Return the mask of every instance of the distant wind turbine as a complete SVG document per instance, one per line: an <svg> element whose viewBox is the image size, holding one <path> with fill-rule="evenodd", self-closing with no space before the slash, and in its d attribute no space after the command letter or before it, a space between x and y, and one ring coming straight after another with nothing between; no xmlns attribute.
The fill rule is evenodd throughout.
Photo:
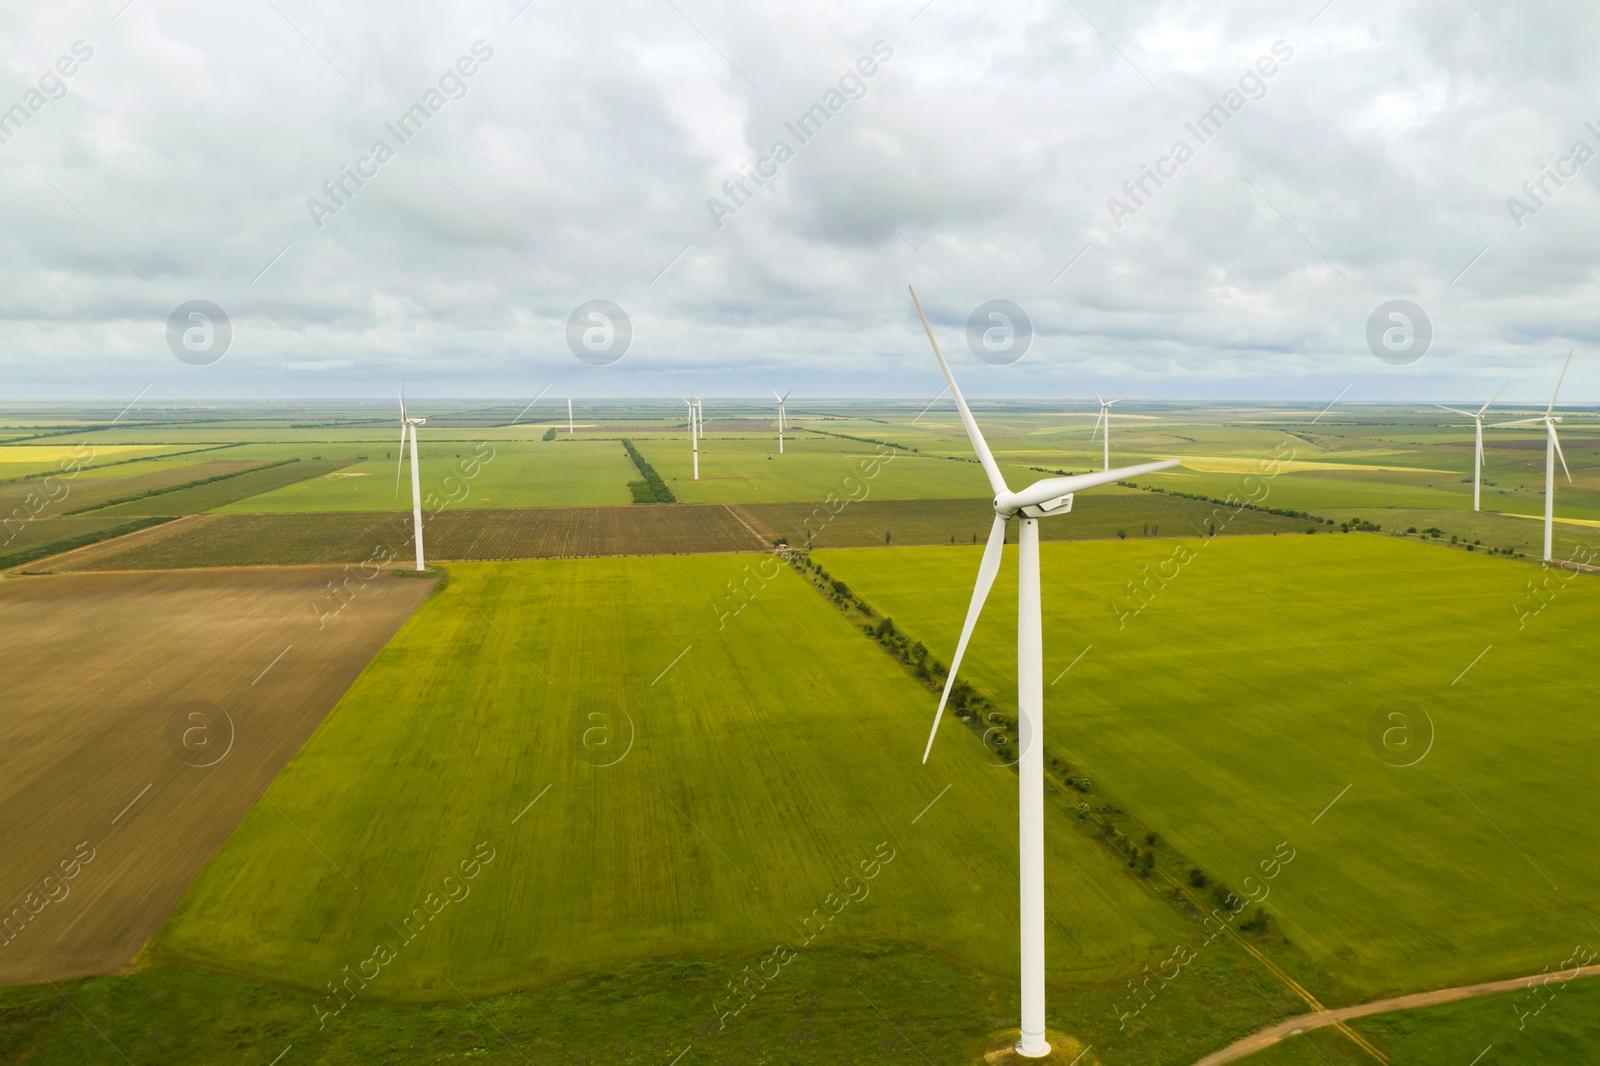
<svg viewBox="0 0 1600 1066"><path fill-rule="evenodd" d="M938 345L913 288L908 286L929 340L954 399L967 432L993 490L994 520L978 572L978 577L923 759L927 759L965 649L1001 565L1007 524L1014 516L1020 520L1018 551L1018 594L1019 822L1021 934L1021 1037L1015 1051L1025 1057L1043 1057L1051 1051L1045 1036L1044 801L1042 726L1043 698L1043 650L1038 519L1070 512L1074 492L1128 477L1178 466L1178 460L1165 460L1091 474L1043 479L1016 493L1009 490Z"/></svg>
<svg viewBox="0 0 1600 1066"><path fill-rule="evenodd" d="M416 427L426 424L426 418L409 418L406 413L403 387L400 394L400 418L402 431L395 493L397 497L401 472L404 468L407 439L409 434L410 448L416 570L421 571L425 570L418 451Z"/></svg>
<svg viewBox="0 0 1600 1066"><path fill-rule="evenodd" d="M1104 447L1103 470L1109 470L1109 443L1110 407L1121 399L1108 401L1101 398L1096 390L1092 390L1100 404L1100 411L1095 424L1095 432L1103 432ZM1091 433L1091 441L1093 441L1095 433Z"/></svg>
<svg viewBox="0 0 1600 1066"><path fill-rule="evenodd" d="M777 403L778 413L777 425L779 449L780 455L784 453L784 430L786 426L785 403L792 390L780 396L774 388L773 394Z"/></svg>
<svg viewBox="0 0 1600 1066"><path fill-rule="evenodd" d="M1572 356L1570 350L1545 415L1533 418L1516 420L1494 424L1490 428L1497 428L1542 423L1546 426L1547 446L1545 486L1544 543L1544 562L1552 561L1554 476L1554 460L1559 457L1567 479L1571 482L1570 472L1561 451L1555 426L1563 417L1553 414L1553 408Z"/></svg>
<svg viewBox="0 0 1600 1066"><path fill-rule="evenodd" d="M698 447L699 434L698 421L698 402L691 385L691 394L684 399L688 409L688 429L693 459L693 480L699 480Z"/></svg>
<svg viewBox="0 0 1600 1066"><path fill-rule="evenodd" d="M1506 386L1503 385L1476 413L1465 411L1439 404L1433 404L1439 408L1472 419L1475 425L1475 455L1473 480L1474 488L1474 511L1480 511L1481 474L1484 456L1483 437L1483 418L1486 411Z"/></svg>

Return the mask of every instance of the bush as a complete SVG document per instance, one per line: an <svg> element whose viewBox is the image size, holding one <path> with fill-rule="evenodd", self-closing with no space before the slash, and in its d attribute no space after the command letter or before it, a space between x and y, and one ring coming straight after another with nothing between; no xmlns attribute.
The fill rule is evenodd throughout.
<svg viewBox="0 0 1600 1066"><path fill-rule="evenodd" d="M541 439L545 441L550 441L555 439L557 435L557 430L553 426L546 431Z"/></svg>
<svg viewBox="0 0 1600 1066"><path fill-rule="evenodd" d="M1203 888L1209 883L1206 875L1200 868L1196 867L1190 870L1188 877L1189 882L1191 886L1198 889Z"/></svg>
<svg viewBox="0 0 1600 1066"><path fill-rule="evenodd" d="M645 480L627 483L635 503L675 503L675 497L659 476L632 444L630 440L624 439L620 441Z"/></svg>

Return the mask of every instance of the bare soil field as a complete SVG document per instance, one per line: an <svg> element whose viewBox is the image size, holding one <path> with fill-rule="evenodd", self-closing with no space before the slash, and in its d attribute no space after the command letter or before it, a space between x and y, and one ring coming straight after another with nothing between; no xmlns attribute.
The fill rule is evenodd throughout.
<svg viewBox="0 0 1600 1066"><path fill-rule="evenodd" d="M575 508L481 509L446 511L425 519L424 541L429 561L478 561L595 556L689 554L759 550L770 547L751 532L751 523L725 506L676 504ZM308 514L213 515L167 535L116 549L115 541L95 553L32 563L29 569L135 570L362 562L373 558L402 564L413 555L409 514L337 512Z"/></svg>
<svg viewBox="0 0 1600 1066"><path fill-rule="evenodd" d="M343 572L320 567L267 570L39 576L0 581L0 642L7 650L6 710L0 725L0 983L33 983L122 970L134 959L201 868L371 659L429 593L433 580L381 575L349 581L342 611L327 586Z"/></svg>

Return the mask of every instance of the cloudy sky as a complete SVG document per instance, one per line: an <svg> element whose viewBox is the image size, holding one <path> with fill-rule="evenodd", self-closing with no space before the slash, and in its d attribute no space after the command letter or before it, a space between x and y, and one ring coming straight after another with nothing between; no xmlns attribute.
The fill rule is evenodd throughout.
<svg viewBox="0 0 1600 1066"><path fill-rule="evenodd" d="M119 397L152 383L151 397L386 396L403 377L416 396L523 396L547 383L588 396L678 394L691 379L715 395L932 396L940 384L904 286L915 284L958 371L976 396L1104 392L1147 398L1272 398L1431 399L1547 397L1567 348L1577 348L1567 396L1600 400L1594 258L1599 235L1600 9L1592 4L1457 0L1240 3L742 3L737 0L493 0L448 4L93 0L0 10L0 357L5 399ZM621 360L592 366L571 351L568 320L592 299L620 306L633 335ZM584 319L570 338L596 363L615 353L603 319ZM997 299L1021 309L1033 333L1019 359L1018 316L973 314ZM193 300L216 304L227 324L177 316ZM1426 318L1377 315L1392 300L1411 301Z"/></svg>

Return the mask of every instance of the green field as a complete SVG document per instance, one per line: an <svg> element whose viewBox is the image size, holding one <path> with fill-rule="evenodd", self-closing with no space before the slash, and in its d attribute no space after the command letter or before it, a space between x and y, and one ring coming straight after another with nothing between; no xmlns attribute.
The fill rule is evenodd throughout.
<svg viewBox="0 0 1600 1066"><path fill-rule="evenodd" d="M1572 715L1573 693L1593 683L1594 665L1570 654L1600 622L1600 592L1590 577L1577 577L1519 632L1515 610L1535 572L1523 564L1379 535L1191 540L1192 559L1138 613L1118 618L1133 600L1127 585L1172 556L1172 542L1054 544L1044 547L1047 682L1088 646L1093 649L1057 684L1047 686L1047 741L1104 780L1127 807L1212 874L1236 886L1281 839L1301 850L1294 877L1280 880L1267 904L1287 934L1327 971L1334 1000L1347 1003L1399 991L1536 972L1599 900L1595 854L1581 845L1588 812L1600 801L1600 782L1584 770L1600 747L1600 728ZM978 550L959 548L818 553L819 562L941 655L953 647L970 590ZM1003 569L967 659L973 683L1014 703L1014 568ZM1413 717L1431 716L1437 738L1426 758L1410 767L1390 766L1368 743L1369 719L1396 709ZM1317 825L1311 820L1349 785L1348 792Z"/></svg>
<svg viewBox="0 0 1600 1066"><path fill-rule="evenodd" d="M1016 777L969 725L948 718L929 765L918 763L937 693L861 629L884 616L941 662L953 651L991 513L983 474L947 401L799 407L782 457L765 408L722 400L709 417L695 482L680 414L660 404L594 404L545 442L549 419L508 425L525 403L436 403L421 434L430 558L550 560L448 563L449 580L384 649L212 859L130 974L0 991L0 1060L47 1064L116 1061L189 1063L321 1062L666 1063L695 1063L978 1062L987 1036L1016 1022ZM1113 464L1181 456L1184 468L1087 493L1044 530L1047 746L1053 777L1047 801L1050 1024L1095 1045L1080 1065L1185 1064L1307 1004L1234 941L1203 942L1194 905L1225 886L1248 894L1279 847L1295 849L1246 940L1330 1006L1555 968L1577 942L1600 943L1600 859L1586 844L1600 734L1584 713L1597 669L1583 652L1600 625L1600 578L1539 569L1544 453L1535 433L1491 436L1483 513L1471 512L1471 433L1442 413L1403 407L1127 406L1113 427ZM24 507L50 457L92 440L97 457L58 507L19 528L14 548L32 553L148 515L204 515L83 566L108 569L357 561L383 542L409 560L409 485L395 489L396 428L382 404L306 404L261 419L225 409L69 430L38 413L0 430L0 498ZM1354 1023L1398 1066L1513 1062L1585 1062L1600 983L1575 982L1522 1032L1506 995ZM1083 405L989 402L976 411L1011 485L1101 465ZM1006 717L1015 713L1015 549L1011 547L962 673ZM1573 482L1558 474L1556 554L1599 545L1600 440L1586 415L1562 427ZM880 844L895 858L726 1030L716 1005L745 968L806 937L799 923L844 895ZM1338 1031L1322 1028L1248 1060L1274 1064L1372 1062ZM1203 945L1198 963L1125 1028L1130 985L1180 944ZM1259 504L1315 514L1318 520L1245 510L1204 537L1222 499L1293 450ZM802 547L808 517L819 530L811 557L850 592L753 552L780 535ZM684 504L631 505L625 436ZM382 947L393 956L342 1011L331 989ZM286 458L299 461L186 488L186 482ZM460 867L481 843L494 854L466 884ZM67 517L54 513L144 492L156 494ZM1338 531L1358 517L1385 534Z"/></svg>
<svg viewBox="0 0 1600 1066"><path fill-rule="evenodd" d="M482 840L506 854L474 887L470 920L442 920L383 987L384 998L440 999L448 978L470 993L496 992L639 959L693 952L710 943L735 954L768 950L883 842L899 854L871 905L839 925L838 944L887 939L926 942L976 967L1005 973L1015 955L1014 847L1004 832L1015 797L1008 781L971 749L928 771L914 757L928 714L925 696L791 571L784 570L720 633L712 604L747 561L728 557L453 566L453 583L402 629L267 793L277 807L254 810L193 886L157 942L160 955L315 989L372 948ZM1051 927L1053 970L1080 979L1108 979L1185 928L1180 919L1062 821L1052 830L1051 882L1064 901ZM619 746L630 720L638 735L626 759L604 770L587 764L610 757L583 748L585 732L608 723ZM948 783L950 802L913 827L912 820ZM295 827L315 841L360 891L310 848ZM550 793L515 826L512 820L549 785Z"/></svg>
<svg viewBox="0 0 1600 1066"><path fill-rule="evenodd" d="M492 508L625 505L630 500L626 484L640 476L617 441L496 442L491 445L459 442L433 443L424 438L419 442L422 498L452 499L451 507ZM364 450L369 460L217 508L223 513L293 513L298 512L411 510L410 467L406 467L396 491L396 441L380 446L370 443Z"/></svg>

